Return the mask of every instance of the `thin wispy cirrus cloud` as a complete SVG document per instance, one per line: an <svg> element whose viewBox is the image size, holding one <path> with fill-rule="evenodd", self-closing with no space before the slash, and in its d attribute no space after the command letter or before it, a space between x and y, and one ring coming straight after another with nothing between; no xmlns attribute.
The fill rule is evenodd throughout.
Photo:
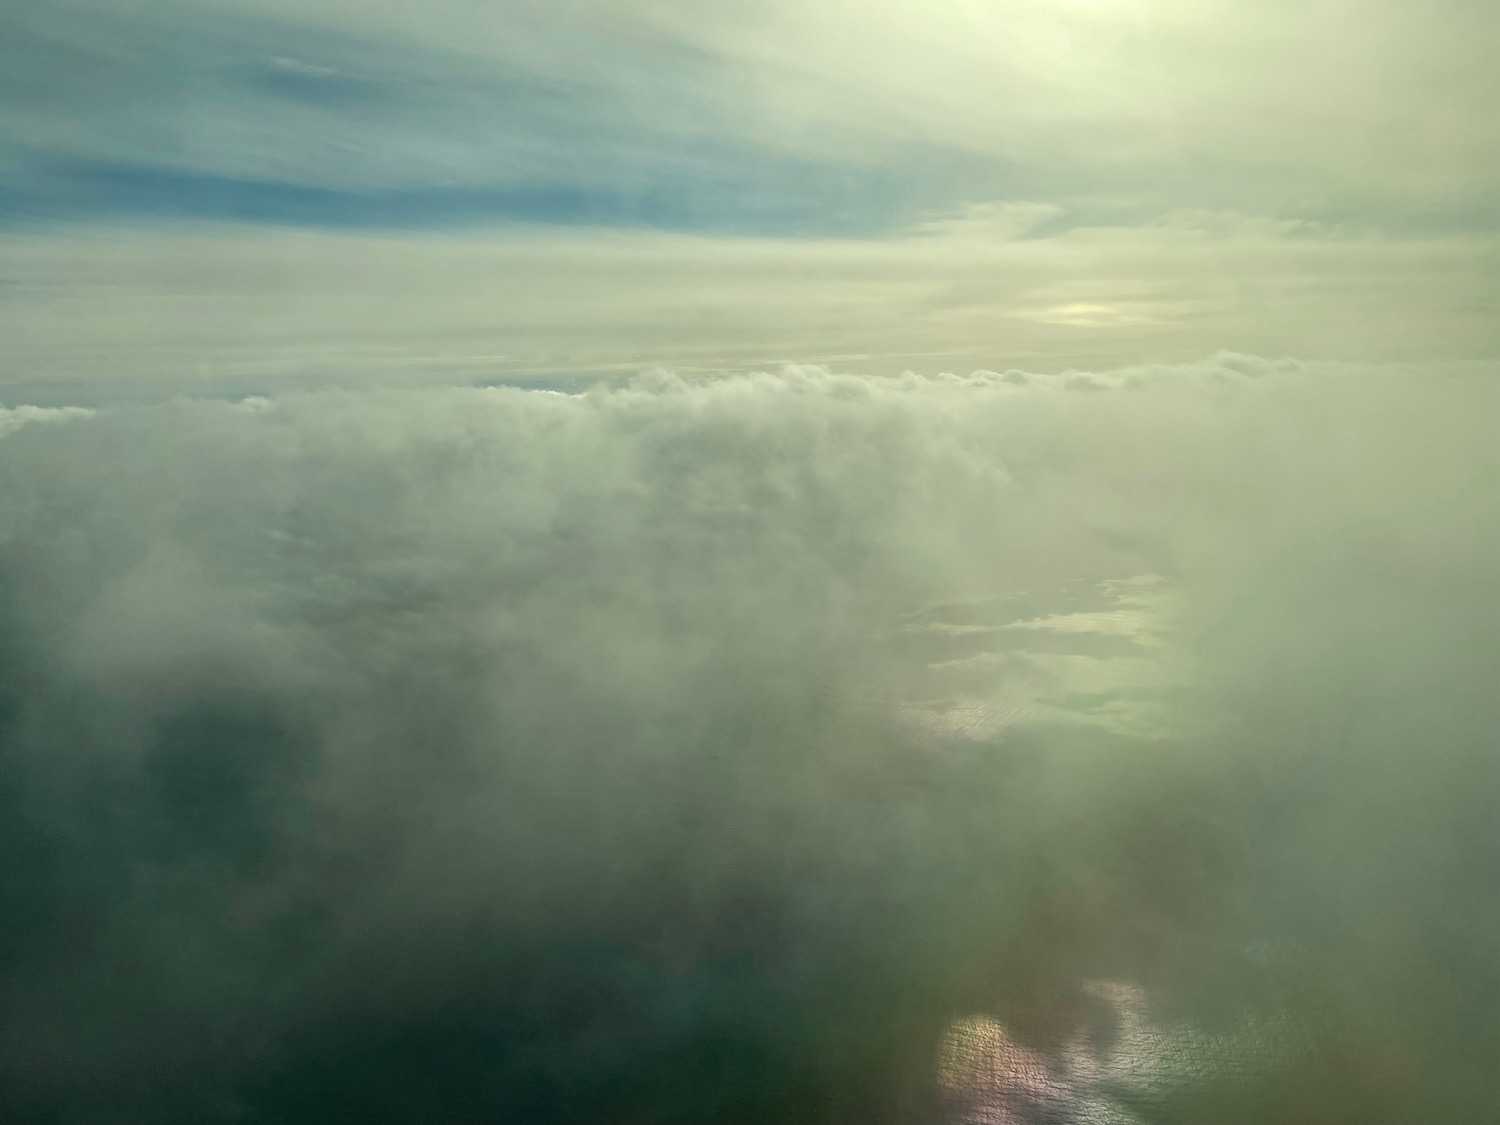
<svg viewBox="0 0 1500 1125"><path fill-rule="evenodd" d="M0 1L0 1121L22 1125L669 1125L1181 1125L1465 1125L1499 1118L1500 784L1495 770L1500 672L1500 406L1493 14L1482 3L887 0L553 0Z"/></svg>

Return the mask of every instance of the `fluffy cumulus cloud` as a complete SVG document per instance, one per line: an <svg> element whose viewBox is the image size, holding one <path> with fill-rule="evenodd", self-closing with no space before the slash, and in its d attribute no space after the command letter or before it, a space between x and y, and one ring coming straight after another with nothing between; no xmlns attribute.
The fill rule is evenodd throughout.
<svg viewBox="0 0 1500 1125"><path fill-rule="evenodd" d="M1496 391L1492 369L1303 364L1224 354L1197 364L1109 371L869 379L810 368L693 382L666 373L574 395L507 387L369 390L0 414L0 1117L66 1123L1053 1121L1483 1121L1494 1108L1496 831Z"/></svg>

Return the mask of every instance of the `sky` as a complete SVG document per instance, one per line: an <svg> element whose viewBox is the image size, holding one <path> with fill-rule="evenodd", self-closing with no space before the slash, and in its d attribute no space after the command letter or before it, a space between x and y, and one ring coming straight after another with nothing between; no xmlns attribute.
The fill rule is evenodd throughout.
<svg viewBox="0 0 1500 1125"><path fill-rule="evenodd" d="M1495 356L1497 142L1493 12L1486 3L1319 0L1313 4L1090 0L660 3L647 0L347 4L334 0L27 4L0 6L0 355L6 384L52 384L7 395L58 396L57 383L144 387L144 382L591 377L660 367L715 372L794 362L846 363L881 373L1063 368L1196 359L1218 350L1324 359L1481 359Z"/></svg>
<svg viewBox="0 0 1500 1125"><path fill-rule="evenodd" d="M0 1120L7 1125L1278 1125L1463 1125L1500 1119L1500 694L1500 97L1494 6L1465 0L1013 0L426 0L0 0Z"/></svg>

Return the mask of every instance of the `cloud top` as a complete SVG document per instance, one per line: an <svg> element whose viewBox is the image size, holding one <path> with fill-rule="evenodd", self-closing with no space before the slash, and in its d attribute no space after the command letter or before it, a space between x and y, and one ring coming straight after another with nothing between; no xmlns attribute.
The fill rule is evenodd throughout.
<svg viewBox="0 0 1500 1125"><path fill-rule="evenodd" d="M1495 1039L1493 1013L1455 1001L1437 982L1494 983L1483 881L1494 854L1483 769L1493 728L1495 455L1485 431L1494 382L1471 373L1308 365L1226 354L1196 365L1054 375L871 379L810 368L700 382L665 373L569 396L501 387L288 395L245 403L183 399L10 428L0 442L0 815L8 856L0 889L0 1104L70 1120L311 1122L350 1111L369 1121L445 1121L505 1111L537 1121L905 1119L941 1094L932 1068L947 1025L1004 1026L1037 1057L1062 1058L1058 1033L1107 977L1144 990L1181 1057L1217 1058L1201 1034L1271 1011L1364 1061L1390 1050L1419 1061L1424 1080L1392 1091L1357 1062L1287 1093L1283 1056L1249 1047L1248 1080L1288 1113L1302 1096L1409 1108L1473 1106L1485 1088L1461 1048ZM1231 1074L1201 1068L1152 1088L1165 1105L1222 1105ZM1101 1076L1088 1103L1142 1112Z"/></svg>

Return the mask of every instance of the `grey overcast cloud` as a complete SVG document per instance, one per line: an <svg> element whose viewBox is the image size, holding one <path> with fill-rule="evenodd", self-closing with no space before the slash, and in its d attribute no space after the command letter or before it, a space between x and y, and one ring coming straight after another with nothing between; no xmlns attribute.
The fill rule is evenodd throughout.
<svg viewBox="0 0 1500 1125"><path fill-rule="evenodd" d="M1500 1119L1500 123L1500 16L1478 0L864 0L364 0L0 0L0 1124L49 1125L1479 1125Z"/></svg>

